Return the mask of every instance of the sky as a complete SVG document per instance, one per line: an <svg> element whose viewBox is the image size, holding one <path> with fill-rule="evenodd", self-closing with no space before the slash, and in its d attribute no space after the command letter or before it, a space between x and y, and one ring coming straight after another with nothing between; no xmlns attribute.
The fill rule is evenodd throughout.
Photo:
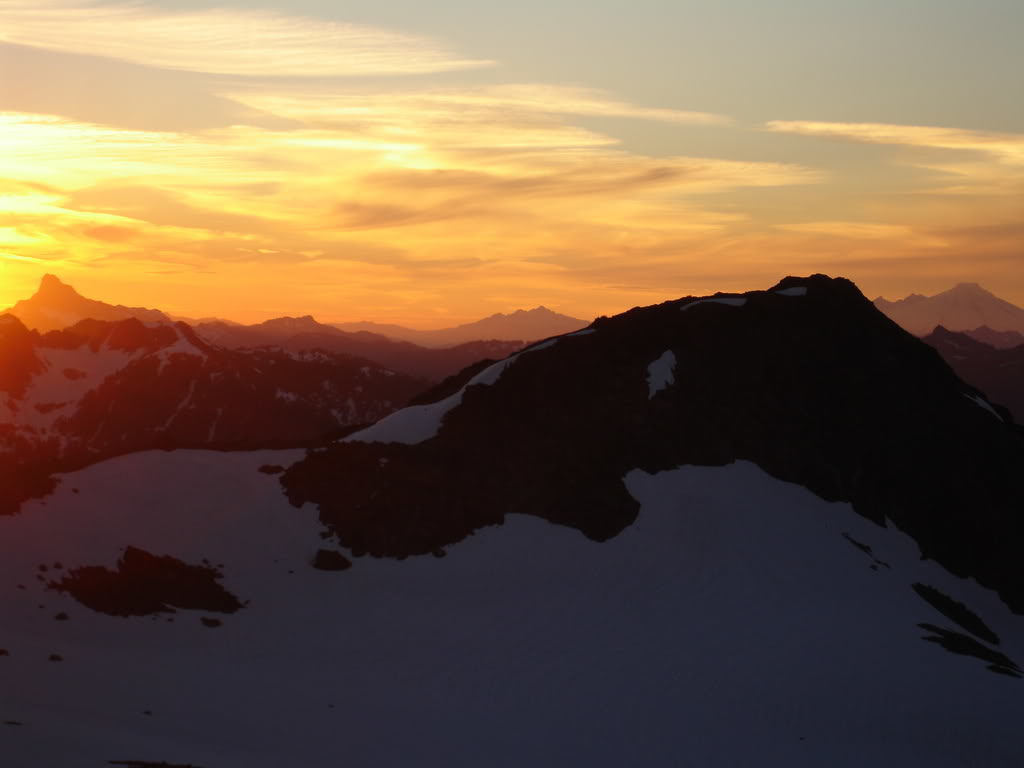
<svg viewBox="0 0 1024 768"><path fill-rule="evenodd" d="M853 278L868 297L936 293L962 281L978 282L1010 301L1024 305L1024 128L1024 4L1016 0L715 0L519 0L512 4L462 0L161 0L0 0L0 308L32 294L43 273L54 273L93 299L252 322L282 315L312 314L324 321L367 319L435 328L540 304L585 319L685 295L766 288L787 274L825 273Z"/></svg>

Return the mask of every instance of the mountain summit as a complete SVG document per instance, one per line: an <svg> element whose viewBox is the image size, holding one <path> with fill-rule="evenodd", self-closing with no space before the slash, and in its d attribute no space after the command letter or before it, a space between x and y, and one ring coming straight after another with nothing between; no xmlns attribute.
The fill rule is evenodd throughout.
<svg viewBox="0 0 1024 768"><path fill-rule="evenodd" d="M879 296L874 302L878 309L915 335L922 336L929 334L938 326L955 331L970 331L985 326L996 331L1013 331L1024 334L1024 309L996 296L978 284L971 282L963 282L946 291L933 296L912 294L900 300L889 301Z"/></svg>
<svg viewBox="0 0 1024 768"><path fill-rule="evenodd" d="M6 311L19 318L27 327L42 333L53 330L61 330L87 319L114 322L131 318L146 322L171 323L170 319L163 313L157 310L119 305L113 305L83 297L71 286L63 282L55 275L47 274L42 277L38 290L31 298L20 301Z"/></svg>

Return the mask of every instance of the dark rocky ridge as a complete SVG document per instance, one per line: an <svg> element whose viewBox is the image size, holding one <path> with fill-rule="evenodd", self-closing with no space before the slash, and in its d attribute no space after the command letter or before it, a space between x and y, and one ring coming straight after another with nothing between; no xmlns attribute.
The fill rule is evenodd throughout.
<svg viewBox="0 0 1024 768"><path fill-rule="evenodd" d="M574 527L597 541L613 537L634 521L639 507L623 486L622 477L636 467L652 473L686 464L721 465L740 459L753 461L778 479L801 484L826 500L849 501L859 513L883 525L890 521L916 539L923 555L997 590L1015 612L1024 612L1024 573L1018 563L1024 537L1024 432L996 405L1000 418L970 399L982 394L959 379L934 350L881 314L850 281L819 276L786 279L769 291L746 293L744 307L705 302L681 312L693 299L671 301L595 321L590 335L563 337L552 346L521 354L492 386L469 386L435 437L418 444L344 443L313 451L281 477L292 503L318 503L322 520L355 555L402 557L433 552L515 512ZM649 397L647 367L669 349L676 356L675 383ZM775 290L806 287L804 296L778 295Z"/></svg>

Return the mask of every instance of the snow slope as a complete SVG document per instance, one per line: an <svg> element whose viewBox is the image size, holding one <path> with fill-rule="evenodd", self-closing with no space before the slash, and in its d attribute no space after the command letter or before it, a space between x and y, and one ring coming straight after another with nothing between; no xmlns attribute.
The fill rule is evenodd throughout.
<svg viewBox="0 0 1024 768"><path fill-rule="evenodd" d="M951 654L923 638L919 622L958 629L910 588L923 582L970 606L1002 639L1001 652L1024 662L1024 617L1010 615L994 594L920 559L913 541L742 462L718 468L685 467L652 475L633 470L623 482L642 506L638 521L604 544L533 517L515 516L450 548L445 558L361 559L341 574L313 570L308 563L322 542L314 510L290 508L261 464L290 464L298 452L218 453L181 451L123 456L64 477L57 493L0 522L0 649L0 722L0 754L3 765L98 768L113 760L151 760L218 768L374 766L909 766L1019 766L1024 756L1019 730L1024 681L992 673L977 659ZM210 630L193 610L154 618L116 618L90 612L67 595L42 588L54 566L110 565L128 544L193 562L223 563L224 586L250 604Z"/></svg>

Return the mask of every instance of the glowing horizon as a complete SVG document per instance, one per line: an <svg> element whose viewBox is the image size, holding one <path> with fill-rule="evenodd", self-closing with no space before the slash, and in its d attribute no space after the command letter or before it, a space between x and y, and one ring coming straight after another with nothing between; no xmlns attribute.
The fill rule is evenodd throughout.
<svg viewBox="0 0 1024 768"><path fill-rule="evenodd" d="M544 57L560 44L553 16L532 62L505 47L498 30L482 34L473 11L452 0L437 20L401 7L352 4L350 19L320 0L284 4L261 0L216 6L196 0L139 4L69 0L0 0L0 67L22 73L0 85L0 309L31 295L43 273L52 272L92 299L158 308L185 316L219 316L246 322L309 313L324 321L369 320L439 328L539 304L585 319L688 294L763 288L787 274L820 272L851 277L869 297L938 292L960 281L979 282L1014 303L1024 304L1020 202L1024 197L1024 114L995 107L983 117L964 111L955 126L932 123L923 84L920 111L891 109L891 119L803 96L800 86L753 110L749 92L726 100L729 61L704 86L688 84L689 98L667 94L650 75L610 88L594 67L586 77L566 77ZM580 68L616 42L595 34L578 42ZM623 37L638 21L624 9L593 11L621 21ZM984 29L995 38L1006 21L993 16ZM524 6L540 23L556 12ZM652 36L651 51L676 53ZM862 72L864 89L878 86Z"/></svg>

